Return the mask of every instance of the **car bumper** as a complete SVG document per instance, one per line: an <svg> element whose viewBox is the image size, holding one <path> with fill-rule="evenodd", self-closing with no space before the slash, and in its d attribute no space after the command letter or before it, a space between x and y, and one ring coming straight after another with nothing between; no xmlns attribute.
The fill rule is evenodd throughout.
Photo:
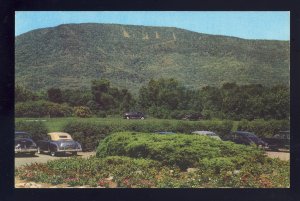
<svg viewBox="0 0 300 201"><path fill-rule="evenodd" d="M269 149L269 146L267 145L258 145L259 148L264 149Z"/></svg>
<svg viewBox="0 0 300 201"><path fill-rule="evenodd" d="M80 152L83 150L81 149L58 149L57 152Z"/></svg>
<svg viewBox="0 0 300 201"><path fill-rule="evenodd" d="M26 149L22 148L23 149L15 149L15 153L28 153L37 152L37 149L35 148L30 148Z"/></svg>

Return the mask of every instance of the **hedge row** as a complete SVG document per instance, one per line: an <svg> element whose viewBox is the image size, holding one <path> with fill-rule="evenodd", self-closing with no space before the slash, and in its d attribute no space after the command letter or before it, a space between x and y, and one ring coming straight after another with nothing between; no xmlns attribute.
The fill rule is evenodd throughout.
<svg viewBox="0 0 300 201"><path fill-rule="evenodd" d="M239 169L247 162L252 161L258 163L264 161L266 156L264 155L263 151L253 146L238 145L232 142L221 141L205 136L181 134L171 134L167 135L143 133L127 132L119 132L111 135L101 141L97 149L96 156L101 158L109 156L126 156L134 158L142 158L160 161L163 165L172 166L176 166L183 170L192 167L201 167L214 168L218 174L218 170L225 168L232 171Z"/></svg>
<svg viewBox="0 0 300 201"><path fill-rule="evenodd" d="M59 104L51 102L45 101L31 101L27 102L24 102L16 103L15 108L15 116L18 117L64 117L71 116L73 112L73 108L65 104Z"/></svg>
<svg viewBox="0 0 300 201"><path fill-rule="evenodd" d="M243 120L238 123L237 130L248 131L254 132L257 136L264 138L270 138L274 135L278 133L279 131L283 131L290 130L290 121L288 120L267 120L257 119L252 121L244 120Z"/></svg>
<svg viewBox="0 0 300 201"><path fill-rule="evenodd" d="M83 150L95 150L99 142L103 139L110 134L114 132L127 131L147 132L149 133L159 131L172 131L178 133L190 133L196 130L208 130L213 131L221 135L223 135L230 132L232 128L233 124L231 121L205 121L203 122L199 121L195 122L189 121L162 120L143 120L145 121L138 120L132 121L123 120L119 121L90 122L82 121L69 122L63 127L63 131L72 134L73 138L81 143Z"/></svg>
<svg viewBox="0 0 300 201"><path fill-rule="evenodd" d="M48 132L48 130L45 123L40 121L19 121L15 122L15 130L18 131L24 131L28 132L34 141L41 140Z"/></svg>

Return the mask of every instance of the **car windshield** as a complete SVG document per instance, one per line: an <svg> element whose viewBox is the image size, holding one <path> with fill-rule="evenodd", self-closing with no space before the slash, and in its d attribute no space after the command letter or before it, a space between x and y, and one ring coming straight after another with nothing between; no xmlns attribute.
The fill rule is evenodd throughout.
<svg viewBox="0 0 300 201"><path fill-rule="evenodd" d="M243 135L247 137L249 139L254 142L257 142L261 140L254 134L252 133L243 133Z"/></svg>
<svg viewBox="0 0 300 201"><path fill-rule="evenodd" d="M242 135L244 135L248 137L258 138L257 137L255 134L251 133L242 133Z"/></svg>
<svg viewBox="0 0 300 201"><path fill-rule="evenodd" d="M70 141L74 140L70 137L66 136L59 136L59 139L56 140L59 140L62 141L60 140L65 141Z"/></svg>
<svg viewBox="0 0 300 201"><path fill-rule="evenodd" d="M213 133L208 133L205 135L212 136L219 136L217 134Z"/></svg>

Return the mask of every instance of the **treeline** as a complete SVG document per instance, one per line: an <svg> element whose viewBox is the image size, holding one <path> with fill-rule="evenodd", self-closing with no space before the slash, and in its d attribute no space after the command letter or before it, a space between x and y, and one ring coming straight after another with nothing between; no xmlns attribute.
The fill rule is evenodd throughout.
<svg viewBox="0 0 300 201"><path fill-rule="evenodd" d="M103 79L92 81L90 90L74 90L70 89L64 90L57 88L50 88L45 92L35 93L21 86L16 85L15 90L15 103L16 101L15 113L16 117L71 116L87 117L92 116L105 117L106 115L117 114L119 115L127 111L140 111L157 118L170 118L181 119L184 115L196 113L201 115L208 119L214 118L235 120L244 119L252 120L255 119L288 119L290 115L290 91L288 86L278 85L271 87L266 87L259 84L243 85L238 85L235 83L226 83L219 87L207 86L197 90L192 90L186 87L181 83L174 79L168 79L150 80L147 85L141 87L137 96L135 96L126 89L121 89L111 86L109 80Z"/></svg>

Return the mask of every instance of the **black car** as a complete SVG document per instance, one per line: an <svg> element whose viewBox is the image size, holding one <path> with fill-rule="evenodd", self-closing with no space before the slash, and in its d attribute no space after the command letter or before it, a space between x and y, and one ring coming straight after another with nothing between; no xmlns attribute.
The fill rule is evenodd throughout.
<svg viewBox="0 0 300 201"><path fill-rule="evenodd" d="M245 131L234 131L236 132L232 132L228 135L222 139L232 141L238 144L242 144L246 145L255 144L260 147L264 148L268 148L268 144L258 137L253 133Z"/></svg>
<svg viewBox="0 0 300 201"><path fill-rule="evenodd" d="M143 113L139 112L126 112L125 114L124 112L123 118L126 119L145 119L145 115Z"/></svg>
<svg viewBox="0 0 300 201"><path fill-rule="evenodd" d="M267 137L263 138L264 141L268 143L271 150L275 150L279 151L281 149L290 149L290 131L288 130L286 131L280 131L271 137Z"/></svg>
<svg viewBox="0 0 300 201"><path fill-rule="evenodd" d="M32 140L30 136L27 132L17 131L15 133L15 154L21 154L19 153L29 154L33 156L34 156L37 151L37 147L36 143Z"/></svg>
<svg viewBox="0 0 300 201"><path fill-rule="evenodd" d="M187 114L181 119L186 120L199 120L203 119L203 116L201 114L197 113L193 113L191 114Z"/></svg>
<svg viewBox="0 0 300 201"><path fill-rule="evenodd" d="M77 151L82 151L81 145L77 142L73 140L70 134L61 132L51 132L53 133L48 133L48 136L43 140L37 141L38 150L37 152L39 153L46 152L50 154L51 156L55 156L59 153L63 153L64 154L68 152L73 154L71 155L77 155Z"/></svg>

